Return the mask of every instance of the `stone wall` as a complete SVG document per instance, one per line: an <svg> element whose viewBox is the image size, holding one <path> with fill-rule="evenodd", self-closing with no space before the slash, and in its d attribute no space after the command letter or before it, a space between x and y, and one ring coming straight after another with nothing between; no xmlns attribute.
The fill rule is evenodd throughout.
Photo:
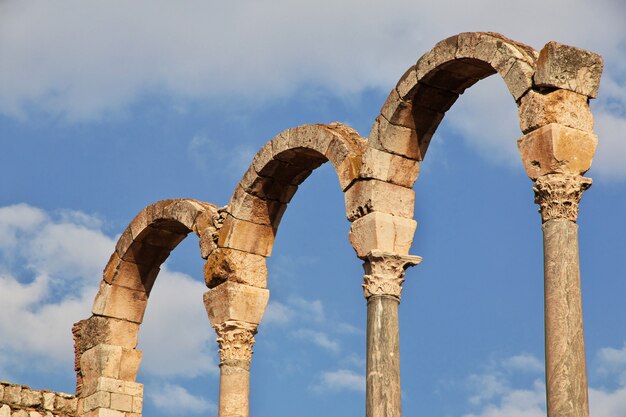
<svg viewBox="0 0 626 417"><path fill-rule="evenodd" d="M0 381L0 417L75 417L77 408L77 398L73 395L62 393L58 393L45 390L34 390L26 386L13 384L6 382Z"/></svg>

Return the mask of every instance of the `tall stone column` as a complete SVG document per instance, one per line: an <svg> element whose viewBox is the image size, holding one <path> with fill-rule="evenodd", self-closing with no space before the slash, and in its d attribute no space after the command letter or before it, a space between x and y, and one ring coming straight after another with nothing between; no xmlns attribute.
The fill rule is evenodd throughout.
<svg viewBox="0 0 626 417"><path fill-rule="evenodd" d="M252 347L255 341L254 336L257 327L247 323L235 321L230 321L214 326L218 337L217 342L219 346L220 364L220 376L219 417L249 417L250 378L250 366L252 355Z"/></svg>
<svg viewBox="0 0 626 417"><path fill-rule="evenodd" d="M220 358L220 372L219 417L249 417L250 377L250 367L255 334L268 301L269 291L265 289L228 281L216 286L204 294L204 301L209 319L217 334Z"/></svg>
<svg viewBox="0 0 626 417"><path fill-rule="evenodd" d="M367 301L367 343L366 378L366 417L401 417L400 361L398 309L400 300L403 280L406 268L421 263L421 258L417 256L401 255L379 251L371 251L367 256L364 265L365 274L363 288L365 297Z"/></svg>
<svg viewBox="0 0 626 417"><path fill-rule="evenodd" d="M540 211L543 221L545 306L546 385L548 417L588 417L588 397L581 294L577 227L578 204L584 191L591 186L591 180L579 175L550 174L537 178L534 188L536 203L540 205Z"/></svg>

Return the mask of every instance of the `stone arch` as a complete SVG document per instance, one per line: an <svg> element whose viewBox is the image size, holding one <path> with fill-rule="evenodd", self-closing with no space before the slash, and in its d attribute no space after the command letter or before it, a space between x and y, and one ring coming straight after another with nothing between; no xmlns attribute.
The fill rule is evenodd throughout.
<svg viewBox="0 0 626 417"><path fill-rule="evenodd" d="M514 99L518 104L521 97L533 87L533 81L538 53L531 47L511 40L497 33L485 32L470 32L459 34L438 42L433 49L422 56L417 63L405 72L389 95L376 120L369 136L369 146L375 149L415 160L423 160L431 139L446 112L463 92L481 79L497 73L501 76Z"/></svg>
<svg viewBox="0 0 626 417"><path fill-rule="evenodd" d="M105 268L99 290L95 298L90 318L76 323L73 328L74 333L77 380L77 393L80 397L77 416L99 408L136 413L141 413L142 385L135 382L141 359L141 351L137 350L138 336L150 292L163 262L167 259L171 251L192 232L199 236L201 251L205 252L212 243L214 231L213 220L217 213L217 207L211 204L190 199L174 199L160 201L145 208L133 219L118 240L116 247Z"/></svg>
<svg viewBox="0 0 626 417"><path fill-rule="evenodd" d="M282 217L290 200L295 194L299 185L317 168L328 161L333 165L341 188L344 192L358 176L362 161L362 154L367 142L356 131L340 123L326 124L309 124L285 130L264 145L254 157L252 163L237 186L228 205L219 211L221 226L216 250L209 256L205 269L205 276L208 288L212 288L227 280L260 288L267 288L265 258L271 255L274 239Z"/></svg>

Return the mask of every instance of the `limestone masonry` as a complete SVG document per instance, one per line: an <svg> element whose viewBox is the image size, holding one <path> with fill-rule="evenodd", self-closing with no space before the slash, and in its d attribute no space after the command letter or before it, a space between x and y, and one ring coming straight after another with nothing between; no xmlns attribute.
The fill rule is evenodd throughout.
<svg viewBox="0 0 626 417"><path fill-rule="evenodd" d="M305 125L285 130L260 149L225 207L189 199L161 200L141 210L122 234L105 269L90 317L75 324L72 330L75 348L76 396L31 389L23 386L0 382L0 417L141 417L144 386L136 381L142 354L137 348L138 335L152 286L171 251L192 232L198 237L208 291L203 295L207 314L217 336L220 358L219 417L248 417L252 348L268 299L266 257L271 256L275 234L288 204L302 182L319 166L330 161L345 195L346 215L351 224L349 239L364 267L363 289L367 307L366 417L401 417L401 399L398 312L405 270L420 263L422 258L408 254L416 227L413 217L415 195L413 188L431 139L443 117L462 92L481 79L496 73L502 78L518 107L522 135L517 144L540 210L544 240L546 367L547 413L549 417L589 417L582 314L577 229L578 203L592 180L582 176L591 166L597 143L588 102L597 95L603 63L599 54L549 41L540 52L496 33L461 33L439 42L408 69L388 96L367 138L341 123Z"/></svg>

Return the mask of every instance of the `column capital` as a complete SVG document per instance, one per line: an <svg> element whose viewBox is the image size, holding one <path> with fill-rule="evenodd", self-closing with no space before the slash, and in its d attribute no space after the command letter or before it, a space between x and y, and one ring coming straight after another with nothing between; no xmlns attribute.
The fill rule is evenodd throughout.
<svg viewBox="0 0 626 417"><path fill-rule="evenodd" d="M236 363L242 365L246 368L249 368L253 352L252 348L255 342L254 336L257 330L257 325L233 320L234 321L227 321L213 326L218 336L217 341L219 346L220 362L220 366L226 363L231 364Z"/></svg>
<svg viewBox="0 0 626 417"><path fill-rule="evenodd" d="M586 190L592 185L592 179L577 175L556 173L541 176L535 182L533 189L535 196L535 203L540 206L539 211L541 214L543 223L555 219L564 219L576 222L578 215L578 206L583 193Z"/></svg>
<svg viewBox="0 0 626 417"><path fill-rule="evenodd" d="M375 250L368 253L365 261L363 265L365 272L363 287L365 299L368 299L373 296L390 296L400 301L405 271L408 267L419 264L422 260L420 256L407 255L403 255Z"/></svg>

